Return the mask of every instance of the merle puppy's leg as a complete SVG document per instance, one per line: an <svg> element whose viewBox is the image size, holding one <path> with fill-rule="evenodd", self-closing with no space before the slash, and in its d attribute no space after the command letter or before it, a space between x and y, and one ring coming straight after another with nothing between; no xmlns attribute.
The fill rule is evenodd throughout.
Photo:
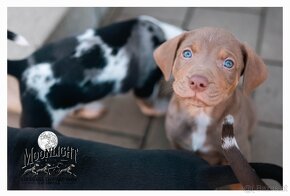
<svg viewBox="0 0 290 196"><path fill-rule="evenodd" d="M147 98L141 98L137 96L136 95L137 103L142 113L148 116L162 116L166 113L168 106L169 100L165 98L157 98L157 96L153 96L146 99Z"/></svg>
<svg viewBox="0 0 290 196"><path fill-rule="evenodd" d="M157 67L155 70L151 72L149 76L141 87L134 88L134 93L136 97L137 101L137 103L140 109L145 115L152 116L160 116L165 114L167 110L169 99L166 97L162 97L160 96L161 86L160 80L162 75L160 70Z"/></svg>
<svg viewBox="0 0 290 196"><path fill-rule="evenodd" d="M51 115L47 109L44 103L38 99L35 95L29 92L28 92L21 96L22 111L21 116L20 127L52 127L53 125L53 119Z"/></svg>
<svg viewBox="0 0 290 196"><path fill-rule="evenodd" d="M72 114L72 116L77 118L84 119L88 119L88 120L100 118L106 111L106 109L104 105L99 101L94 101L96 102L92 102L80 108L75 110Z"/></svg>

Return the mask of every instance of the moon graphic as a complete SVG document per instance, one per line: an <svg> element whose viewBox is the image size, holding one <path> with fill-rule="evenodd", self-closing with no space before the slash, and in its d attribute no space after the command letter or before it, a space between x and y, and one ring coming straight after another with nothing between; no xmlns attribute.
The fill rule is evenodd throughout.
<svg viewBox="0 0 290 196"><path fill-rule="evenodd" d="M41 133L38 138L38 144L39 146L43 151L48 150L54 149L57 145L58 143L58 139L57 137L53 132L49 131L45 131Z"/></svg>

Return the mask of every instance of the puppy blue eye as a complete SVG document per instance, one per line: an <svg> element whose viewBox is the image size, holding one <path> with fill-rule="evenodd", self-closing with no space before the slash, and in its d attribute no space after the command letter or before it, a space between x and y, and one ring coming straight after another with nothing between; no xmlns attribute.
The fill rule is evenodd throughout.
<svg viewBox="0 0 290 196"><path fill-rule="evenodd" d="M234 62L232 60L228 59L224 61L223 66L227 68L232 68L234 66Z"/></svg>
<svg viewBox="0 0 290 196"><path fill-rule="evenodd" d="M184 50L183 53L183 57L186 58L191 58L192 56L192 52L189 50Z"/></svg>

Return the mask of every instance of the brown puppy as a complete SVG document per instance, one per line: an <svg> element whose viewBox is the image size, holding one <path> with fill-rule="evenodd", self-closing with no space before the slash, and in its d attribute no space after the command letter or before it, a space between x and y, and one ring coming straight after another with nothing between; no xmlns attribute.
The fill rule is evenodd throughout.
<svg viewBox="0 0 290 196"><path fill-rule="evenodd" d="M170 103L166 119L166 130L168 139L170 140L174 147L183 149L192 150L201 156L212 164L219 164L225 161L219 141L220 141L222 122L226 114L231 114L236 120L235 127L237 140L241 151L247 159L250 159L250 147L249 138L256 120L249 94L267 78L267 69L261 58L250 48L236 39L232 34L222 29L216 28L203 28L192 31L186 32L166 42L156 49L154 53L155 60L161 69L164 75L166 80L169 80L172 73L174 79L173 86L174 94ZM243 76L243 81L242 88L237 87L241 76Z"/></svg>

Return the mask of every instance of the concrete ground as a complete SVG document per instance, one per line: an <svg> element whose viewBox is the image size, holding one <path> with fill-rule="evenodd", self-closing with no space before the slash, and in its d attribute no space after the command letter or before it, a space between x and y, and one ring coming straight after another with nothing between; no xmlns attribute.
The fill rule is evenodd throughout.
<svg viewBox="0 0 290 196"><path fill-rule="evenodd" d="M103 25L108 24L113 21L118 21L140 15L149 15L187 29L192 29L204 26L217 26L225 28L234 33L239 39L248 43L262 56L269 69L269 76L266 82L256 90L253 97L257 108L259 121L252 140L252 161L274 163L282 166L282 130L283 126L282 119L282 72L283 68L282 51L282 8L115 8L110 10L106 17L102 22ZM64 134L74 137L103 142L131 148L148 149L166 149L170 148L169 144L166 138L164 128L164 118L150 118L143 115L139 110L131 93L122 96L106 98L105 102L108 108L108 112L100 119L92 121L87 121L69 118L62 123L58 129ZM8 112L8 125L17 127L19 122L19 115L14 113Z"/></svg>

